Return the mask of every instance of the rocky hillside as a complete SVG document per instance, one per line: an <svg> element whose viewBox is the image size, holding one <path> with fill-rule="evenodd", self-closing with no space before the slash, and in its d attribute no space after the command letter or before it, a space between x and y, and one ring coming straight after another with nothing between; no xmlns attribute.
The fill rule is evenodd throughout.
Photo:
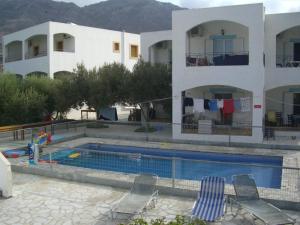
<svg viewBox="0 0 300 225"><path fill-rule="evenodd" d="M80 7L72 3L60 2L49 0L0 0L0 13L1 17L0 22L0 36L34 25L48 21L67 22L71 22L83 25L116 30L125 30L129 32L137 33L149 31L169 29L171 28L171 11L181 9L180 7L167 3L163 3L153 0L112 0L104 1L84 7Z"/></svg>

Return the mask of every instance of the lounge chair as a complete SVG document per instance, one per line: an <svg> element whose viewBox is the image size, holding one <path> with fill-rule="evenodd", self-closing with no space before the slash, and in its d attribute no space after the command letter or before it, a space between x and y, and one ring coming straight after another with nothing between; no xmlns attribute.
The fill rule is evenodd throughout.
<svg viewBox="0 0 300 225"><path fill-rule="evenodd" d="M256 184L253 178L248 175L238 175L233 177L233 182L234 188L236 195L236 199L234 200L239 206L247 211L257 219L259 219L268 225L278 225L291 224L295 224L296 221L271 204L268 203L260 199Z"/></svg>
<svg viewBox="0 0 300 225"><path fill-rule="evenodd" d="M154 207L157 200L158 195L158 191L156 190L157 176L150 174L141 174L136 176L132 187L130 191L126 194L112 207L111 212L111 218L114 219L116 215L121 214L129 216L138 215L144 212L147 207L151 205Z"/></svg>
<svg viewBox="0 0 300 225"><path fill-rule="evenodd" d="M220 177L206 177L201 180L201 185L197 200L194 204L192 211L192 219L195 218L201 219L209 222L214 221L220 218L224 215L225 197L224 193L225 183L225 179Z"/></svg>

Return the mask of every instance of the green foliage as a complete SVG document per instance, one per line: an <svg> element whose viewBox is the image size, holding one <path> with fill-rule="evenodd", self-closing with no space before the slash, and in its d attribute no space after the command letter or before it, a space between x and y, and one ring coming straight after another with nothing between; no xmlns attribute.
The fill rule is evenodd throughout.
<svg viewBox="0 0 300 225"><path fill-rule="evenodd" d="M41 121L50 115L56 119L64 119L71 108L78 108L86 104L90 108L98 112L102 108L111 106L117 103L124 103L139 104L142 109L148 106L148 102L154 99L169 97L171 96L171 75L170 71L166 65L159 64L153 65L140 60L135 66L132 72L128 71L124 65L116 63L107 64L99 68L95 68L91 70L86 69L83 64L79 64L73 73L65 72L61 72L57 74L56 79L51 79L47 76L42 76L42 74L32 74L24 79L10 74L0 74L0 125L9 124L17 124L35 122ZM143 128L136 130L143 132ZM144 100L147 104L141 104Z"/></svg>
<svg viewBox="0 0 300 225"><path fill-rule="evenodd" d="M136 219L128 225L205 225L207 224L203 221L198 219L190 219L183 216L176 216L175 220L174 220L167 222L166 221L164 218L160 219L150 220L152 221L148 222L142 218ZM121 223L120 225L122 225Z"/></svg>

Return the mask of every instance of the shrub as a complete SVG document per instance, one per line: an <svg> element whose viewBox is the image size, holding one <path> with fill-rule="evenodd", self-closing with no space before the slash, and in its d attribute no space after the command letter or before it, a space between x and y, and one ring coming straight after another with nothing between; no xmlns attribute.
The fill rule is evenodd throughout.
<svg viewBox="0 0 300 225"><path fill-rule="evenodd" d="M167 222L166 221L164 218L160 219L150 220L152 221L148 222L145 220L141 218L133 220L129 225L205 225L207 224L203 221L198 219L192 220L183 216L176 216L175 220L174 220ZM121 223L120 225L122 225Z"/></svg>

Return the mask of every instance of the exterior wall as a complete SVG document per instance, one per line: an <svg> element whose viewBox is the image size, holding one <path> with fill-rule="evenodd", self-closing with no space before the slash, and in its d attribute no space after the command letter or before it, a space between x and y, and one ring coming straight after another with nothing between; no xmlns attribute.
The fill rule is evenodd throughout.
<svg viewBox="0 0 300 225"><path fill-rule="evenodd" d="M15 40L21 40L23 43L23 61L5 63L4 68L7 71L24 75L34 71L39 71L47 73L52 77L55 72L64 71L72 72L78 63L83 63L89 69L101 66L107 63L111 63L115 62L124 63L127 68L131 70L139 58L130 58L130 45L136 45L140 48L140 36L136 34L107 30L76 25L77 24L69 24L52 22L48 22L21 31L4 36L3 40L4 46L8 43ZM45 47L48 53L46 56L25 60L25 54L28 44L26 44L26 40L36 34L39 35L43 34L47 35L47 41L40 42L38 43ZM64 46L68 52L54 51L54 35L63 33L74 36L74 42L70 41L70 46L66 45ZM120 52L113 52L113 42L120 42ZM44 47L39 50L43 51Z"/></svg>
<svg viewBox="0 0 300 225"><path fill-rule="evenodd" d="M47 35L49 32L49 28L48 23L44 23L7 35L3 36L3 49L5 49L5 46L9 43L13 41L22 41L23 50L22 52L23 54L22 59L23 60L6 63L4 63L4 71L5 71L22 75L25 75L32 72L37 71L48 73L49 73L49 55L37 58L29 59L25 60L25 55L27 51L27 45L26 43L27 39L31 37L36 34L37 35Z"/></svg>
<svg viewBox="0 0 300 225"><path fill-rule="evenodd" d="M186 52L192 54L205 54L213 52L213 40L210 39L211 35L221 35L221 29L225 30L225 35L236 35L236 38L234 42L234 47L233 52L244 52L249 50L249 44L248 31L247 27L237 24L233 22L223 21L214 21L212 22L208 22L200 25L203 31L203 35L199 36L192 36L188 34L186 46Z"/></svg>
<svg viewBox="0 0 300 225"><path fill-rule="evenodd" d="M151 60L150 56L154 56L154 54L150 54L151 47L157 43L163 41L172 41L172 33L171 29L166 31L149 32L143 33L141 35L141 41L142 45L141 50L141 54L142 58L146 61L153 61L155 57L151 58L153 59Z"/></svg>
<svg viewBox="0 0 300 225"><path fill-rule="evenodd" d="M286 13L284 14L276 14L266 15L265 26L265 35L266 33L265 42L265 72L266 79L265 88L266 91L274 88L283 86L290 85L300 84L300 75L299 77L300 67L276 67L276 53L281 54L281 46L276 46L276 36L280 33L296 26L300 26L300 13ZM296 38L296 37L300 38L300 36L294 32L288 32L284 35L283 39ZM290 37L287 35L291 35Z"/></svg>
<svg viewBox="0 0 300 225"><path fill-rule="evenodd" d="M196 87L211 85L220 85L231 86L246 90L253 93L253 106L258 105L263 106L264 94L264 74L263 59L264 37L264 9L262 4L247 5L189 10L174 11L172 20L173 44L173 124L181 124L181 108L182 104L181 95L182 91ZM220 20L225 21L229 21L241 24L249 28L249 65L245 66L217 66L187 67L185 58L186 50L186 43L187 31L196 26L207 22ZM241 142L261 142L263 137L262 130L263 107L253 109L252 125L259 128L253 128L251 137L237 136L230 137L232 141ZM181 128L177 125L173 125L173 138L178 139L205 140L224 141L224 137L228 141L227 136L217 135L199 135L181 134Z"/></svg>

